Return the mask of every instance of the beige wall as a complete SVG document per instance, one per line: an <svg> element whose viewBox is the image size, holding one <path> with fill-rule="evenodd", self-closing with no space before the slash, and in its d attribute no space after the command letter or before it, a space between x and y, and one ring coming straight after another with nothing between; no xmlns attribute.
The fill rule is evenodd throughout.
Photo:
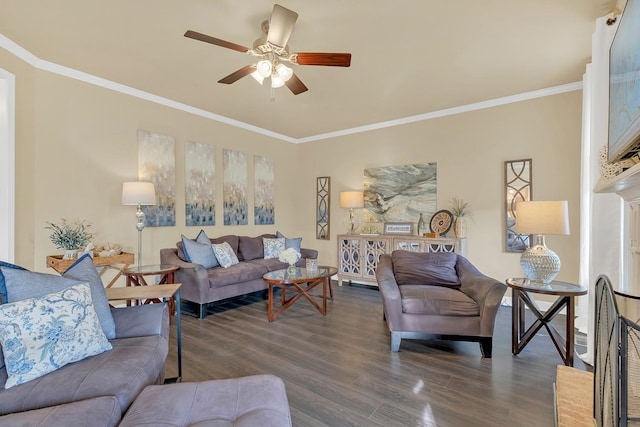
<svg viewBox="0 0 640 427"><path fill-rule="evenodd" d="M438 174L438 209L447 209L452 196L456 196L471 203L475 221L468 221L468 257L483 272L500 280L522 274L519 265L519 254L503 253L503 202L504 194L503 161L525 158L533 158L534 197L539 200L569 200L572 234L568 236L549 236L546 243L561 256L563 264L558 280L577 281L579 257L579 180L580 168L581 92L573 92L396 127L299 145L298 160L305 180L300 182L299 195L306 212L301 213L311 224L313 217L313 182L316 176L332 176L331 241L315 241L323 262L336 263L336 235L347 231L341 221L346 212L339 208L339 191L362 188L364 168L402 164L436 162ZM305 238L313 238L311 225L305 225Z"/></svg>
<svg viewBox="0 0 640 427"><path fill-rule="evenodd" d="M342 220L345 212L338 206L339 191L362 188L364 168L411 163L438 162L438 209L447 208L450 197L457 196L471 203L475 220L468 223L468 257L484 272L499 279L521 275L517 254L503 253L503 161L533 157L534 199L568 199L570 204L572 236L549 237L548 243L563 259L563 268L557 279L576 281L578 276L581 92L575 92L354 135L297 145L287 143L102 88L32 68L0 49L0 66L16 75L17 123L16 262L37 270L45 270L45 255L60 252L49 241L45 222L66 218L89 219L98 235L98 243L116 240L132 251L136 251L135 208L120 205L121 183L137 178L137 129L176 136L177 227L145 228L143 238L143 263L158 263L160 248L174 245L182 233L193 237L199 228L184 226L184 141L192 140L215 145L218 172L216 226L204 228L210 236L234 233L252 235L280 230L289 235L302 235L303 246L319 249L321 263L336 265L336 234L344 231ZM221 164L223 147L247 152L249 160L249 205L252 210L252 155L269 156L276 161L276 226L253 226L252 215L248 226L222 227L222 199ZM332 176L331 241L315 240L315 180L316 176Z"/></svg>

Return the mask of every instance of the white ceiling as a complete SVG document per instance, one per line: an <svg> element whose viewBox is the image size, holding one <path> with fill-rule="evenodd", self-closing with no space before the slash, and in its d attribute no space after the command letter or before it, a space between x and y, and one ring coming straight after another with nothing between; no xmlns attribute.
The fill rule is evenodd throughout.
<svg viewBox="0 0 640 427"><path fill-rule="evenodd" d="M280 4L300 14L289 42L290 51L352 52L351 68L296 66L294 71L310 90L295 97L286 87L276 89L276 102L270 102L270 90L248 76L231 85L218 84L219 79L244 66L256 62L245 54L183 37L184 32L189 29L249 47L261 34L260 23L270 16L274 2L263 0L113 0L106 2L91 0L1 0L0 33L39 58L296 139L412 116L581 81L591 50L595 19L612 11L617 0L462 0L448 1L416 0L318 1L280 0Z"/></svg>

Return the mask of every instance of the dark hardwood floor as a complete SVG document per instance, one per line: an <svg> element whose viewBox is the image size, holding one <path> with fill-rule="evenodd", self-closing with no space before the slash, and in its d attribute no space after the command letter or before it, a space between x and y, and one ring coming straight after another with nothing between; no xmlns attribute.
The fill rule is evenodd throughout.
<svg viewBox="0 0 640 427"><path fill-rule="evenodd" d="M478 343L430 340L426 341L403 340L398 354L390 351L389 333L382 317L380 296L376 288L355 285L339 287L333 284L335 300L329 303L326 317L321 315L302 299L273 323L267 322L267 305L261 294L219 305L203 320L182 313L183 381L196 381L237 377L255 374L274 374L285 381L294 426L553 426L553 384L557 365L562 362L548 336L540 332L522 353L514 358L511 353L511 307L501 307L497 318L492 359L481 359ZM167 377L176 376L175 322L173 322L170 354L167 363ZM576 356L576 368L585 368Z"/></svg>

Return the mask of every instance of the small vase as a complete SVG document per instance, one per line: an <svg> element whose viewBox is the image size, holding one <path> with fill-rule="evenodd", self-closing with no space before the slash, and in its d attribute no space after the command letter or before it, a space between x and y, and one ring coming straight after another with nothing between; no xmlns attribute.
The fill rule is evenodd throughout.
<svg viewBox="0 0 640 427"><path fill-rule="evenodd" d="M63 257L64 260L70 260L75 258L76 257L77 249L72 249L74 250L65 250Z"/></svg>
<svg viewBox="0 0 640 427"><path fill-rule="evenodd" d="M465 218L463 217L456 217L456 218L454 222L454 233L457 238L464 238L466 237L467 227L467 223Z"/></svg>
<svg viewBox="0 0 640 427"><path fill-rule="evenodd" d="M290 264L288 268L287 269L287 273L290 274L296 274L297 272L297 268L295 264Z"/></svg>

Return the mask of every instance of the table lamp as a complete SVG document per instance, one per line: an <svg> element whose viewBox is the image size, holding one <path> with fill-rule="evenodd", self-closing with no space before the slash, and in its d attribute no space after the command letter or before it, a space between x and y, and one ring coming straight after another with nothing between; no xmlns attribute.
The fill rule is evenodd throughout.
<svg viewBox="0 0 640 427"><path fill-rule="evenodd" d="M546 246L544 235L550 234L561 235L569 235L568 201L526 201L516 203L516 220L515 231L519 234L530 234L535 235L535 242L521 256L520 263L525 276L533 282L541 282L546 284L552 281L560 270L561 264L560 257Z"/></svg>
<svg viewBox="0 0 640 427"><path fill-rule="evenodd" d="M348 234L356 234L359 224L359 220L354 211L355 208L364 208L364 200L363 191L346 191L340 193L340 208L349 208L348 223L349 229ZM347 219L345 217L345 222Z"/></svg>
<svg viewBox="0 0 640 427"><path fill-rule="evenodd" d="M123 183L121 205L137 205L136 218L137 218L138 242L138 268L142 267L141 266L142 230L144 229L145 223L145 215L140 206L147 206L156 204L155 188L153 182L146 182L139 181L135 182L127 182Z"/></svg>

